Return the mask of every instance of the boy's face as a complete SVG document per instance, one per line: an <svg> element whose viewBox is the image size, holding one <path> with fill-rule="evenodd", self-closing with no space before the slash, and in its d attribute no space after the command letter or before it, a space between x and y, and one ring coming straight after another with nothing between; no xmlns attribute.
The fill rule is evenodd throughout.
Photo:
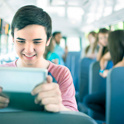
<svg viewBox="0 0 124 124"><path fill-rule="evenodd" d="M20 30L15 29L14 32L14 37L13 41L14 39L15 48L20 60L21 60L21 63L26 65L28 66L32 66L39 63L39 62L43 62L40 60L43 60L43 55L45 51L45 46L48 46L50 41L49 39L47 42L47 37L46 32L44 27L39 25L29 25L24 28Z"/></svg>
<svg viewBox="0 0 124 124"><path fill-rule="evenodd" d="M99 33L98 35L99 43L103 46L107 46L108 42L108 33Z"/></svg>

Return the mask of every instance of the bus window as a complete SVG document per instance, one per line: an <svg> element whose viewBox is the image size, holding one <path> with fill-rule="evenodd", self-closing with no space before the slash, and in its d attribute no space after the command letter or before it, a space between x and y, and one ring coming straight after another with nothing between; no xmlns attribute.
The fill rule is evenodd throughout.
<svg viewBox="0 0 124 124"><path fill-rule="evenodd" d="M77 37L68 37L67 40L68 51L80 51L80 39Z"/></svg>
<svg viewBox="0 0 124 124"><path fill-rule="evenodd" d="M111 26L111 31L118 30L119 29L123 29L123 22L120 22Z"/></svg>
<svg viewBox="0 0 124 124"><path fill-rule="evenodd" d="M8 41L8 52L10 53L14 51L13 48L14 50L14 44L13 43L11 34L9 34Z"/></svg>
<svg viewBox="0 0 124 124"><path fill-rule="evenodd" d="M8 40L7 42L8 38L7 35L3 34L1 36L1 55L3 55L7 54L7 53L8 48L7 50L8 45L7 47L8 42L7 44Z"/></svg>
<svg viewBox="0 0 124 124"><path fill-rule="evenodd" d="M65 42L66 42L64 38L62 38L60 42L60 46L64 49L65 49Z"/></svg>

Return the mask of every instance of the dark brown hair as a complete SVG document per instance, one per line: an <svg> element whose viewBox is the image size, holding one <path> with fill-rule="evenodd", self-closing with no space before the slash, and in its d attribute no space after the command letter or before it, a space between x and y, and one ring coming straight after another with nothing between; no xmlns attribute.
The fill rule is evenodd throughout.
<svg viewBox="0 0 124 124"><path fill-rule="evenodd" d="M108 46L112 59L112 60L115 66L115 64L116 64L123 59L124 55L124 30L115 30L117 31L110 32L108 39Z"/></svg>
<svg viewBox="0 0 124 124"><path fill-rule="evenodd" d="M24 6L19 9L14 16L12 21L11 28L11 33L14 38L14 30L16 27L19 31L20 30L29 25L35 24L38 25L44 26L46 31L47 37L47 41L51 36L52 26L52 22L50 17L45 11L44 12L42 8L37 7L33 5L26 5L28 6Z"/></svg>

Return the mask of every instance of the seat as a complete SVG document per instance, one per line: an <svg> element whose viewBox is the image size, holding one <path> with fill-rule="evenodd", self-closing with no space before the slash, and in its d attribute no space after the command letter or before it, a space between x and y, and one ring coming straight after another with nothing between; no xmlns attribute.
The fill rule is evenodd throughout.
<svg viewBox="0 0 124 124"><path fill-rule="evenodd" d="M93 63L92 63L90 67L89 82L89 94L97 93L102 92L106 92L106 78L104 78L99 75L100 65L98 61ZM99 113L94 112L91 110L89 110L88 114L93 118L97 119L104 120L105 117L104 116L99 114ZM113 64L112 61L108 61L106 69L108 69L112 68Z"/></svg>
<svg viewBox="0 0 124 124"><path fill-rule="evenodd" d="M45 124L97 124L93 119L86 115L82 113L78 112L66 112L54 113L50 112L52 113L44 112L10 112L8 113L0 113L0 123L3 124L42 124L40 123Z"/></svg>
<svg viewBox="0 0 124 124"><path fill-rule="evenodd" d="M67 56L65 64L67 68L68 67L72 75L73 81L75 88L76 92L80 91L79 90L79 79L78 81L79 77L79 68L80 56L80 52L69 52Z"/></svg>
<svg viewBox="0 0 124 124"><path fill-rule="evenodd" d="M107 77L107 87L106 100L107 98L106 103L106 109L107 107L106 114L106 123L109 124L124 124L124 67L117 67L119 68L115 68L110 71Z"/></svg>
<svg viewBox="0 0 124 124"><path fill-rule="evenodd" d="M89 82L89 94L97 93L101 92L105 92L106 86L106 78L101 77L99 74L100 66L98 61L93 63L92 63L90 67ZM106 118L104 116L91 110L92 109L89 109L88 114L89 116L98 120L103 120Z"/></svg>
<svg viewBox="0 0 124 124"><path fill-rule="evenodd" d="M93 64L94 60L95 62L96 60L88 58L83 58L82 60L81 58L80 64L80 68L79 73L80 71L79 76L79 94L76 95L76 98L78 103L78 107L79 111L86 113L87 113L87 109L83 102L83 98L88 94L89 80L89 68L92 62Z"/></svg>
<svg viewBox="0 0 124 124"><path fill-rule="evenodd" d="M105 91L106 87L106 78L101 77L99 74L100 66L98 61L93 63L92 63L90 67L89 82L89 94L95 93L103 91Z"/></svg>
<svg viewBox="0 0 124 124"><path fill-rule="evenodd" d="M87 95L89 91L88 92L89 88L88 90L89 84L89 71L91 63L93 63L95 60L96 62L96 60L88 58L83 58L80 62L80 67L79 82L79 101L82 102L83 102L84 95L85 97Z"/></svg>

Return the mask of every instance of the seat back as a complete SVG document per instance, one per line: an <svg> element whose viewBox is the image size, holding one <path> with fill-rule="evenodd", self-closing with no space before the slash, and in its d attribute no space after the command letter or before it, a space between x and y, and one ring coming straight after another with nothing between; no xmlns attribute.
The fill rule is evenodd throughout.
<svg viewBox="0 0 124 124"><path fill-rule="evenodd" d="M89 81L89 70L91 63L94 63L92 62L97 61L89 58L84 58L82 59L81 59L80 63L80 67L79 82L79 101L82 102L83 102L84 95L85 97L88 93Z"/></svg>
<svg viewBox="0 0 124 124"><path fill-rule="evenodd" d="M56 113L40 112L10 112L6 113L0 113L0 120L1 124L97 124L93 119L86 115L82 113L78 112L64 112Z"/></svg>
<svg viewBox="0 0 124 124"><path fill-rule="evenodd" d="M107 98L106 102L106 106L107 110L106 111L106 120L107 124L124 124L124 67L117 67L119 68L115 68L110 71L107 77L107 87L106 100Z"/></svg>
<svg viewBox="0 0 124 124"><path fill-rule="evenodd" d="M92 63L90 67L89 82L89 93L91 94L92 93L101 92L106 90L106 78L101 77L99 74L100 67L100 63L98 61L93 63ZM108 69L112 68L113 64L112 61L108 61L106 69Z"/></svg>
<svg viewBox="0 0 124 124"><path fill-rule="evenodd" d="M89 82L89 94L97 93L106 92L106 78L104 78L99 75L100 65L98 61L93 63L92 63L90 67ZM105 117L101 114L99 113L97 113L89 109L88 114L90 116L93 118L101 120L104 120ZM108 69L112 68L113 64L112 65L112 61L108 61L106 69Z"/></svg>
<svg viewBox="0 0 124 124"><path fill-rule="evenodd" d="M90 67L89 82L89 94L100 92L105 91L106 85L106 78L101 77L99 74L100 66L98 61L93 63L92 63Z"/></svg>
<svg viewBox="0 0 124 124"><path fill-rule="evenodd" d="M79 79L78 81L79 77L79 68L80 56L80 52L69 52L67 56L65 64L67 68L68 67L72 75L73 80L75 88L75 89L78 93L79 89Z"/></svg>

